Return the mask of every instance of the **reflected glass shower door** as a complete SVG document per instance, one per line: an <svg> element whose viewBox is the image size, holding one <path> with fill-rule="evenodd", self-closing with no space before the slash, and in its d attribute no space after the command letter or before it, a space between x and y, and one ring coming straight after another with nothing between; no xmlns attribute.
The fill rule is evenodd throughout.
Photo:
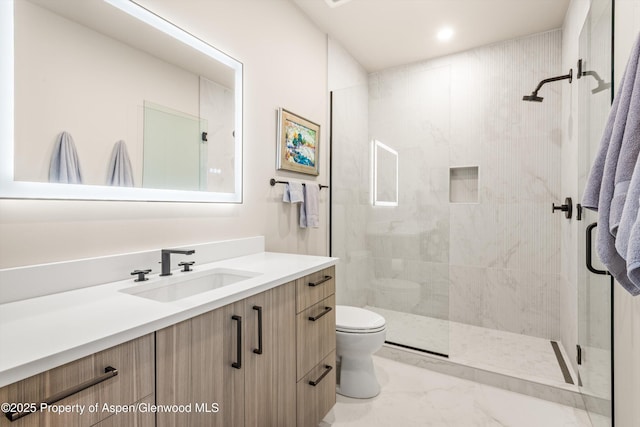
<svg viewBox="0 0 640 427"><path fill-rule="evenodd" d="M598 262L595 247L590 256L587 247L592 239L595 243L597 214L585 209L580 228L578 261L583 266L578 268L578 368L581 390L586 407L594 427L612 426L611 410L612 366L611 330L612 288L613 282ZM583 73L578 81L579 101L579 192L583 192L587 175L595 157L610 108L612 95L612 69L611 65L612 39L612 6L609 0L592 0L590 10L581 33L579 49ZM593 270L588 270L585 264L589 262L584 255L593 261Z"/></svg>
<svg viewBox="0 0 640 427"><path fill-rule="evenodd" d="M206 145L201 143L201 132L206 129L206 121L194 116L146 101L144 105L143 156L143 176L142 185L145 188L185 190L193 191L206 189L206 180L202 186L204 165L202 158L206 160Z"/></svg>
<svg viewBox="0 0 640 427"><path fill-rule="evenodd" d="M385 317L387 328L387 342L406 348L447 356L449 352L449 269L448 261L449 209L447 178L448 151L436 145L443 143L431 134L410 131L417 124L442 132L432 132L438 136L449 131L449 110L440 100L445 97L417 96L414 104L401 107L404 120L397 120L397 111L387 113L386 109L397 109L397 93L381 86L385 84L370 76L368 84L332 91L331 103L331 255L341 258L336 271L338 278L337 303L367 308ZM424 71L421 89L437 95L448 92L448 68ZM407 77L407 85L416 83Z"/></svg>

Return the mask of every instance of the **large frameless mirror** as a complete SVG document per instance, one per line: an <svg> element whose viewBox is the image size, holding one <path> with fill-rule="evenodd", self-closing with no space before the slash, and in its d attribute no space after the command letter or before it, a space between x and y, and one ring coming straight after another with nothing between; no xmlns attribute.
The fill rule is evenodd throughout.
<svg viewBox="0 0 640 427"><path fill-rule="evenodd" d="M164 19L128 0L19 0L0 2L1 55L0 76L4 94L0 103L0 163L0 197L29 198L218 202L242 202L242 64Z"/></svg>

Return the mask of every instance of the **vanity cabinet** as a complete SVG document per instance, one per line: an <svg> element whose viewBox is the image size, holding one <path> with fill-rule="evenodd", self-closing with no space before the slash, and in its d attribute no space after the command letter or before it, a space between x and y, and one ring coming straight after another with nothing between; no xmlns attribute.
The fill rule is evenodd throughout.
<svg viewBox="0 0 640 427"><path fill-rule="evenodd" d="M63 414L42 410L27 414L11 422L6 416L0 416L0 427L58 426L71 427L153 426L264 427L316 427L335 403L335 270L331 267L197 316L125 343L39 374L0 389L0 402L37 405L48 400L59 407L65 404L69 411ZM116 414L115 406L126 411Z"/></svg>
<svg viewBox="0 0 640 427"><path fill-rule="evenodd" d="M157 358L156 364L157 404L191 405L190 411L158 414L157 419L158 426L295 426L296 422L295 319L295 283L289 283L212 311L156 332ZM209 412L199 409L204 405L211 409L214 405L218 412Z"/></svg>
<svg viewBox="0 0 640 427"><path fill-rule="evenodd" d="M0 416L0 426L24 427L31 426L63 426L67 427L99 425L116 425L125 425L113 420L117 424L109 424L109 418L117 417L110 408L102 405L130 405L145 399L153 400L154 384L154 338L152 333L142 337L94 354L4 387L0 389L0 401L19 404L32 404L39 409L41 402L51 402L49 409L59 408L67 404L68 413L59 413L44 409L30 413L11 422L6 416ZM154 414L146 414L138 413L136 423L126 425L151 426L154 422ZM91 405L97 405L96 410L90 411ZM68 397L56 399L68 393Z"/></svg>
<svg viewBox="0 0 640 427"><path fill-rule="evenodd" d="M331 267L296 280L296 300L297 362L296 366L297 384L297 427L303 427L317 426L325 415L334 405L336 401L336 353L335 284L335 267Z"/></svg>

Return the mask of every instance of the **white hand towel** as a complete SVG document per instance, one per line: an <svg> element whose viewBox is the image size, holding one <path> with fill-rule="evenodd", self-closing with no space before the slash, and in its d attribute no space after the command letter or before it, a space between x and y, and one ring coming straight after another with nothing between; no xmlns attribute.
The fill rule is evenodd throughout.
<svg viewBox="0 0 640 427"><path fill-rule="evenodd" d="M304 188L304 201L300 206L300 227L305 228L310 227L315 228L319 228L319 186L313 182L306 182Z"/></svg>
<svg viewBox="0 0 640 427"><path fill-rule="evenodd" d="M128 154L125 142L120 139L114 146L111 159L108 168L107 185L116 186L133 187L134 185L133 175L131 163Z"/></svg>
<svg viewBox="0 0 640 427"><path fill-rule="evenodd" d="M283 202L292 203L301 203L304 201L303 184L299 182L290 181L289 183L285 185L285 188L283 196Z"/></svg>
<svg viewBox="0 0 640 427"><path fill-rule="evenodd" d="M61 134L54 148L50 164L49 179L50 182L59 183L82 184L82 175L78 157L73 138L68 132L64 131Z"/></svg>

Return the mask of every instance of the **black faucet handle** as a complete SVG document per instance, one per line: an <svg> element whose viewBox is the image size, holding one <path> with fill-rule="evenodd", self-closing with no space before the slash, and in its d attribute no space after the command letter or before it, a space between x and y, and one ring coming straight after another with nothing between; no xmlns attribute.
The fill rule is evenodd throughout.
<svg viewBox="0 0 640 427"><path fill-rule="evenodd" d="M195 262L196 261L192 261L186 262L188 261L185 261L181 262L177 265L183 267L182 272L188 272L192 271L191 268L191 267Z"/></svg>
<svg viewBox="0 0 640 427"><path fill-rule="evenodd" d="M135 271L131 272L131 275L138 275L138 278L134 280L135 282L146 281L149 279L145 276L150 273L153 270L149 269L146 269L148 270L133 270Z"/></svg>

